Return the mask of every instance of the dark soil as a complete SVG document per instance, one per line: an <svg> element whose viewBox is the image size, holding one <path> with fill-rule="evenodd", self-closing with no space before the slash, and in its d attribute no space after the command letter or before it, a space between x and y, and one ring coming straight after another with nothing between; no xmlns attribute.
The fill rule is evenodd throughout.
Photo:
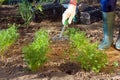
<svg viewBox="0 0 120 80"><path fill-rule="evenodd" d="M37 71L36 72L32 72L28 69L23 57L22 50L23 47L33 41L34 35L34 33L38 30L43 27L47 29L51 37L57 34L59 34L61 29L62 25L60 20L56 21L44 20L43 21L38 23L32 22L28 28L26 27L20 27L19 26L18 31L20 35L19 39L10 47L8 51L7 51L1 56L0 57L0 80L120 80L120 51L116 50L114 47L114 45L109 49L105 51L108 56L109 60L109 65L99 73L89 72L85 71L79 67L81 66L76 63L69 62L65 62L64 57L64 50L66 50L68 48L67 41L64 41L60 42L60 41L50 44L51 50L48 54L48 58L49 58L47 63ZM24 23L22 19L17 13L17 8L15 7L9 7L4 6L0 7L0 30L8 28L7 26L9 22L10 23L22 24ZM97 42L101 42L103 37L102 26L102 21L100 21L89 25L85 25L77 24L75 25L73 24L68 27L74 27L78 28L82 31L84 31L86 32L86 36L91 40L91 43ZM116 40L118 35L119 19L119 18L116 14L116 19L114 35L114 44ZM113 64L116 60L119 64L117 67L113 66Z"/></svg>

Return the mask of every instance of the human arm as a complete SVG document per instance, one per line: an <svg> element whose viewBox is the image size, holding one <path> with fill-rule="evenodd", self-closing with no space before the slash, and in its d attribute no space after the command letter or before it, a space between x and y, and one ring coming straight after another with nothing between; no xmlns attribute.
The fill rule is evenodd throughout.
<svg viewBox="0 0 120 80"><path fill-rule="evenodd" d="M72 23L72 19L73 19L76 13L76 10L77 0L70 0L68 8L66 9L62 16L62 23L63 25L67 25Z"/></svg>

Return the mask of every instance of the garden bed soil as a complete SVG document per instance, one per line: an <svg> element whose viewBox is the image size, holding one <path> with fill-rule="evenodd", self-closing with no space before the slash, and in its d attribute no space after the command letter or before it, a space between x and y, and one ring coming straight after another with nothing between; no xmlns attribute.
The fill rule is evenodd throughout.
<svg viewBox="0 0 120 80"><path fill-rule="evenodd" d="M52 51L48 52L48 59L47 63L43 66L37 71L36 72L32 72L28 69L26 64L24 60L24 57L22 52L22 48L28 44L33 41L34 35L34 33L43 27L49 32L50 38L55 35L60 33L61 27L62 27L61 20L55 21L47 20L43 20L43 21L38 23L32 22L31 22L29 27L23 27L23 26L18 28L18 32L20 35L19 39L10 47L8 51L7 51L1 56L0 57L0 80L118 80L120 79L120 51L116 50L114 47L114 45L109 49L105 51L108 56L109 61L109 65L99 73L97 73L85 71L82 69L81 69L79 64L70 62L64 60L64 50L67 50L68 46L68 42L67 40L63 41L53 42L50 46L51 50ZM15 16L17 15L17 8L12 6L13 7L9 7L3 6L1 7L0 8L0 30L8 28L8 23L10 23L23 24L23 20L19 16ZM91 43L98 42L100 43L102 40L103 35L102 30L102 21L100 21L90 25L74 24L73 24L68 27L74 27L78 28L82 31L84 31L86 32L86 36L91 40ZM116 14L115 30L114 33L114 44L116 40L118 35L119 19ZM116 67L112 64L117 61L119 64L119 66Z"/></svg>

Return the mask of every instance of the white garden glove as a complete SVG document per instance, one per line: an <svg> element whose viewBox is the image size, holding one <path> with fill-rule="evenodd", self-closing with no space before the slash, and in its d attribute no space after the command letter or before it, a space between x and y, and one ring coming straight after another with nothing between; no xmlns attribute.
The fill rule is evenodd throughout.
<svg viewBox="0 0 120 80"><path fill-rule="evenodd" d="M68 8L66 9L62 16L62 23L63 25L67 25L72 23L72 19L73 19L76 13L76 6L72 4L69 4Z"/></svg>

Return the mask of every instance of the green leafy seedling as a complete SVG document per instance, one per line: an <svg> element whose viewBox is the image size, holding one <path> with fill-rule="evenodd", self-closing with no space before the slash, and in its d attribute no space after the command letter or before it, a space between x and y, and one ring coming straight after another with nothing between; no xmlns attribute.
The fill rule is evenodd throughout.
<svg viewBox="0 0 120 80"><path fill-rule="evenodd" d="M17 32L17 30L15 24L9 25L9 28L8 29L4 29L0 31L0 52L1 54L5 52L3 51L6 51L9 47L11 45L15 42L19 35Z"/></svg>
<svg viewBox="0 0 120 80"><path fill-rule="evenodd" d="M25 60L27 63L29 68L33 71L35 71L39 69L46 61L47 60L46 55L49 49L49 41L48 32L46 30L42 29L40 29L37 33L36 31L35 37L33 42L27 46L24 47L23 50Z"/></svg>
<svg viewBox="0 0 120 80"><path fill-rule="evenodd" d="M87 37L86 39L85 32L81 31L78 31L80 30L73 28L69 28L71 29L67 29L69 30L68 33L70 37L70 48L68 57L69 55L70 57L70 59L75 61L79 62L82 68L88 71L93 71L98 72L107 65L108 61L107 59L107 55L102 51L99 51L97 48L98 44L97 46L97 43L90 43L90 41Z"/></svg>

